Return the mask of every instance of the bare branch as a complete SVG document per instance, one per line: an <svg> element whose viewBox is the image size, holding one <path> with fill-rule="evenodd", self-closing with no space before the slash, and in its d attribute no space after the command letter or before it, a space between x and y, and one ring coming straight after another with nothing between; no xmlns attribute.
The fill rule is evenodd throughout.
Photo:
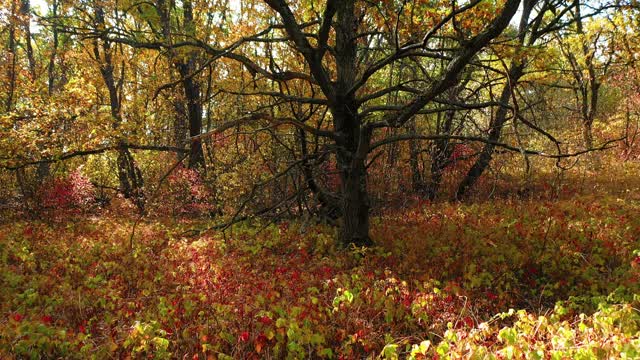
<svg viewBox="0 0 640 360"><path fill-rule="evenodd" d="M624 140L624 137L614 139L608 141L597 147L572 153L549 154L549 153L539 150L525 149L504 143L491 141L483 137L451 135L431 135L405 134L384 139L371 144L370 151L382 146L396 142L411 140L441 140L448 139L468 141L490 144L510 151L543 157L555 159L575 157L581 155L592 152L606 150L615 147L610 144Z"/></svg>

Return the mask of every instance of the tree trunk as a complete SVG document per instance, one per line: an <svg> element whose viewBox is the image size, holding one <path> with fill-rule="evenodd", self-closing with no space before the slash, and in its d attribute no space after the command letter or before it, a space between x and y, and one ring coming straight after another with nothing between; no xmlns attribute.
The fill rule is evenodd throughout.
<svg viewBox="0 0 640 360"><path fill-rule="evenodd" d="M486 142L478 158L474 164L460 184L455 195L456 199L461 200L466 196L469 189L474 186L477 181L489 165L496 145ZM519 28L518 41L520 45L531 44L544 33L536 33L540 22L535 23L530 29L529 19L533 9L538 2L537 0L525 0L522 4L522 15L520 19ZM513 88L523 74L525 65L524 59L518 63L514 62L510 66L507 77L507 81L504 86L500 97L500 103L505 105L509 103L511 99ZM496 112L496 116L490 125L489 134L488 138L489 142L497 142L500 138L502 129L506 121L509 109L501 105Z"/></svg>
<svg viewBox="0 0 640 360"><path fill-rule="evenodd" d="M49 62L47 68L47 72L48 76L47 83L48 96L52 97L56 88L56 65L57 53L59 45L59 33L58 22L53 22L52 32L53 42L50 56L49 57ZM43 163L38 166L37 174L40 179L44 179L50 175L50 163ZM58 14L58 0L53 0L51 4L51 13L53 18L57 18Z"/></svg>
<svg viewBox="0 0 640 360"><path fill-rule="evenodd" d="M449 140L439 140L436 141L432 150L432 155L431 172L429 182L425 190L425 194L426 198L433 201L437 195L441 185L444 172L450 158L451 152L449 148Z"/></svg>
<svg viewBox="0 0 640 360"><path fill-rule="evenodd" d="M49 62L47 70L48 72L48 95L52 96L54 91L56 82L55 67L58 47L59 45L59 31L58 27L57 22L54 22L52 30L53 32L53 41L51 53L49 58ZM51 13L53 18L57 18L58 14L58 4L57 0L54 0L52 3Z"/></svg>
<svg viewBox="0 0 640 360"><path fill-rule="evenodd" d="M374 245L369 236L369 212L370 206L366 183L366 173L365 164L362 159L354 159L351 165L346 170L341 173L343 198L341 204L343 219L340 230L340 240L343 245L368 246Z"/></svg>
<svg viewBox="0 0 640 360"><path fill-rule="evenodd" d="M580 84L581 102L580 106L582 118L582 127L583 137L586 149L593 149L593 144L592 125L596 115L600 83L596 71L596 67L594 63L594 54L590 52L587 44L582 42L582 50L587 68L588 77L586 79L581 75L577 75L576 78ZM577 33L581 35L585 34L583 26L583 21L581 15L581 6L579 2L576 2L575 16ZM575 71L578 73L579 69Z"/></svg>
<svg viewBox="0 0 640 360"><path fill-rule="evenodd" d="M435 140L431 150L431 156L430 179L425 192L426 197L430 200L434 200L438 193L442 180L444 172L449 163L453 150L450 144L450 140L445 138L446 139ZM444 123L440 129L439 125L439 133L446 135L451 135L455 113L454 109L445 113ZM451 101L455 99L455 96L450 96ZM457 95L458 91L457 88L453 93Z"/></svg>
<svg viewBox="0 0 640 360"><path fill-rule="evenodd" d="M187 112L183 97L178 96L172 99L174 108L173 141L174 145L179 148L184 148L188 145L188 137L189 133L187 123ZM171 46L173 42L172 37L172 30L170 16L170 8L164 0L156 0L156 8L159 15L161 26L161 33L158 33L158 37ZM174 82L172 66L179 70L180 63L176 58L175 50L169 47L164 54L167 58L169 69L170 81ZM176 152L176 160L180 159L181 155Z"/></svg>
<svg viewBox="0 0 640 360"><path fill-rule="evenodd" d="M509 109L501 105L497 111L494 120L490 125L488 140L489 142L485 144L478 158L459 185L458 189L455 196L458 200L465 198L469 189L473 187L490 163L495 147L491 142L497 142L500 138L501 132L508 116ZM512 65L509 74L510 83L505 84L500 97L500 103L507 104L510 102L512 87L510 84L515 84L522 75L524 66L522 64L518 65Z"/></svg>
<svg viewBox="0 0 640 360"><path fill-rule="evenodd" d="M145 195L143 189L144 184L141 172L137 166L131 153L123 142L118 152L117 162L118 164L118 173L121 189L125 197L131 199L141 212L145 212Z"/></svg>
<svg viewBox="0 0 640 360"><path fill-rule="evenodd" d="M122 89L121 85L124 80L124 68L125 64L123 62L120 78L116 80L112 54L113 48L106 39L102 39L101 45L98 39L95 39L93 45L93 51L96 59L100 64L100 71L104 82L109 94L110 108L113 121L112 125L113 129L118 129L122 121ZM117 161L117 172L120 186L120 190L126 198L131 198L141 213L144 213L145 198L143 187L143 179L132 155L126 145L125 137L123 135L119 141L119 145ZM98 5L94 6L96 28L104 27L105 21L104 9Z"/></svg>
<svg viewBox="0 0 640 360"><path fill-rule="evenodd" d="M422 195L425 190L425 186L422 173L419 162L420 153L419 140L411 139L409 142L410 156L409 163L411 171L412 179L412 186L413 192L417 194ZM417 134L415 119L411 119L410 126L409 130L410 134L415 135Z"/></svg>
<svg viewBox="0 0 640 360"><path fill-rule="evenodd" d="M35 82L36 78L36 67L34 53L31 39L30 18L31 20L30 7L30 0L22 0L21 7L21 15L24 21L23 25L25 45L29 69L29 74L32 82Z"/></svg>
<svg viewBox="0 0 640 360"><path fill-rule="evenodd" d="M176 64L182 78L182 82L186 104L186 109L189 125L189 136L193 137L201 134L202 128L202 110L200 86L194 78L194 72L196 71L197 57L197 53L192 51L187 58L180 63ZM201 140L198 139L190 142L189 168L198 168L205 171L205 159ZM195 27L193 15L193 5L191 0L185 0L183 3L183 20L184 32L190 36L195 36Z"/></svg>
<svg viewBox="0 0 640 360"><path fill-rule="evenodd" d="M187 113L189 121L189 132L190 138L201 134L202 128L202 107L200 101L200 89L197 83L192 78L188 77L183 80L184 91L187 104ZM203 171L205 168L205 160L201 140L190 141L189 168L199 168ZM194 66L187 66L186 69L191 68Z"/></svg>
<svg viewBox="0 0 640 360"><path fill-rule="evenodd" d="M367 188L367 171L365 163L369 148L371 137L371 131L362 126L358 113L358 106L354 93L349 91L356 80L357 72L357 50L356 35L358 31L358 20L356 16L354 1L338 1L336 13L336 57L337 80L335 84L335 99L331 107L334 124L334 129L337 136L337 163L340 171L341 185L341 202L342 222L339 231L339 240L345 246L353 245L358 246L369 246L373 245L369 235L369 210L370 206Z"/></svg>
<svg viewBox="0 0 640 360"><path fill-rule="evenodd" d="M342 221L339 233L339 240L342 245L369 246L374 245L369 236L369 213L370 205L367 187L367 180L366 159L370 145L371 132L360 128L357 112L353 111L355 107L355 100L351 99L347 101L341 101L342 106L336 108L332 111L337 132L339 135L337 143L337 163L340 171L341 187L341 199L340 204L342 217Z"/></svg>
<svg viewBox="0 0 640 360"><path fill-rule="evenodd" d="M593 137L592 126L592 122L584 121L582 123L582 133L585 146L586 149L592 149L593 147Z"/></svg>
<svg viewBox="0 0 640 360"><path fill-rule="evenodd" d="M7 66L8 89L5 104L5 112L11 112L13 108L13 103L15 94L16 82L17 50L16 34L17 10L15 1L12 1L11 13L10 14L8 30L8 58L9 66Z"/></svg>
<svg viewBox="0 0 640 360"><path fill-rule="evenodd" d="M353 245L358 246L372 246L373 243L369 235L369 214L370 204L367 187L367 179L366 160L371 134L361 130L357 123L357 117L353 116L349 106L344 106L342 110L334 112L334 118L341 127L339 132L341 136L338 144L337 161L340 172L341 186L341 207L342 221L339 231L339 239L341 244L345 246Z"/></svg>
<svg viewBox="0 0 640 360"><path fill-rule="evenodd" d="M175 114L173 128L174 143L176 147L181 148L185 148L190 145L188 141L189 135L189 130L187 124L188 116L186 112L186 107L182 99L176 99L174 104L174 108ZM179 159L181 154L176 154Z"/></svg>

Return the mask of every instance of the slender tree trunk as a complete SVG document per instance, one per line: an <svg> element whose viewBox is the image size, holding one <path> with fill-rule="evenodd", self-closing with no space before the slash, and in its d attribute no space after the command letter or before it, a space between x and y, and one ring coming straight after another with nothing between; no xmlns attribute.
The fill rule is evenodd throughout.
<svg viewBox="0 0 640 360"><path fill-rule="evenodd" d="M55 82L56 78L55 67L59 42L59 30L56 22L54 22L52 31L53 41L51 53L49 58L49 62L47 70L48 72L48 95L52 97L55 87ZM58 0L53 0L51 9L53 18L57 18L58 14Z"/></svg>
<svg viewBox="0 0 640 360"><path fill-rule="evenodd" d="M421 195L425 192L425 185L422 172L420 168L420 148L418 140L413 139L409 141L410 158L409 162L412 178L412 188L414 193ZM409 126L409 130L410 134L415 135L417 134L415 119L411 119Z"/></svg>
<svg viewBox="0 0 640 360"><path fill-rule="evenodd" d="M114 49L108 41L104 39L101 40L101 47L98 39L94 40L93 49L96 60L100 62L100 71L104 82L107 88L109 95L111 115L113 119L113 128L118 129L122 121L122 115L121 111L122 101L121 88L124 78L124 62L122 65L121 77L117 82L115 78L112 53ZM117 161L117 169L120 189L124 196L131 199L141 212L145 212L145 197L143 188L144 186L142 175L129 149L123 136L119 141L119 145ZM95 16L95 24L97 28L102 28L105 24L104 9L97 5L94 6Z"/></svg>
<svg viewBox="0 0 640 360"><path fill-rule="evenodd" d="M438 193L444 173L444 171L449 163L453 150L448 139L441 139L434 141L431 151L431 157L430 178L425 195L430 200L434 200ZM450 136L455 115L455 110L450 110L445 113L445 118L439 133ZM454 99L455 95L449 98Z"/></svg>
<svg viewBox="0 0 640 360"><path fill-rule="evenodd" d="M598 96L600 84L597 78L595 66L593 62L595 54L590 53L587 43L583 41L582 46L582 52L586 62L588 77L586 81L580 76L576 77L583 80L580 82L582 99L581 104L582 124L583 138L587 149L593 148L593 142L592 127L595 117L597 108ZM584 36L585 32L581 15L581 6L579 1L576 1L575 17L577 33Z"/></svg>
<svg viewBox="0 0 640 360"><path fill-rule="evenodd" d="M582 123L582 133L585 146L586 149L592 149L593 147L593 140L592 123L590 122L586 122L586 121Z"/></svg>
<svg viewBox="0 0 640 360"><path fill-rule="evenodd" d="M172 99L174 107L173 140L174 145L179 148L184 148L188 145L188 137L189 133L187 123L187 111L183 95ZM156 8L158 12L162 29L159 37L165 42L170 45L173 43L171 22L170 17L170 8L165 0L156 0ZM174 67L179 70L179 63L176 59L175 49L168 48L165 53L168 63L170 76L170 80L173 81L173 73L170 68ZM176 159L180 159L180 154L176 154Z"/></svg>
<svg viewBox="0 0 640 360"><path fill-rule="evenodd" d="M8 87L7 96L5 102L5 108L6 112L10 112L13 108L13 103L15 94L16 82L17 52L16 34L17 10L15 1L11 1L11 10L8 31L8 47L7 49L9 53L9 65L7 68Z"/></svg>
<svg viewBox="0 0 640 360"><path fill-rule="evenodd" d="M182 99L176 99L174 105L175 116L174 120L173 129L174 142L175 146L180 148L184 148L189 145L188 141L189 135L188 121L187 123L188 116L186 111L186 107ZM176 156L181 157L177 153Z"/></svg>
<svg viewBox="0 0 640 360"><path fill-rule="evenodd" d="M474 186L477 181L487 168L492 158L495 147L492 143L486 143L476 161L459 185L455 195L456 199L461 200L466 196L469 189ZM540 24L539 20L531 28L529 23L531 14L533 9L539 0L524 0L522 4L522 15L520 19L519 28L518 41L520 45L532 44L542 33L535 34ZM512 63L509 69L507 81L502 91L500 98L500 104L510 104L513 88L523 74L525 65L525 59L518 63ZM495 117L490 125L489 134L488 138L489 142L497 142L500 138L501 132L506 121L509 111L506 107L500 106L497 111Z"/></svg>
<svg viewBox="0 0 640 360"><path fill-rule="evenodd" d="M31 39L30 18L31 20L30 7L30 0L22 0L21 7L21 14L23 18L24 24L23 22L24 36L25 46L27 57L30 77L32 82L35 82L36 78L36 67L34 53Z"/></svg>
<svg viewBox="0 0 640 360"><path fill-rule="evenodd" d="M118 151L117 164L118 162L118 174L121 190L126 197L131 199L141 212L145 212L145 195L143 189L143 180L141 172L136 163L131 153L124 142L122 142Z"/></svg>
<svg viewBox="0 0 640 360"><path fill-rule="evenodd" d="M197 52L191 52L186 61L177 65L183 80L182 81L186 103L189 123L189 136L193 137L201 134L202 128L202 116L201 91L200 86L194 78L194 73L197 63ZM205 159L201 139L190 141L189 168L199 168L205 171ZM184 30L187 35L195 35L195 26L193 12L193 5L191 0L185 0L183 3L183 10Z"/></svg>
<svg viewBox="0 0 640 360"><path fill-rule="evenodd" d="M313 175L313 170L307 143L306 132L302 129L298 129L298 137L301 149L301 154L303 159L302 166L302 173L304 182L311 192L317 199L320 207L320 213L324 216L335 219L340 210L339 210L335 200L331 198L324 190L320 188Z"/></svg>
<svg viewBox="0 0 640 360"><path fill-rule="evenodd" d="M31 9L29 0L22 0L20 11L23 21L22 26L24 33L24 40L28 64L29 75L31 83L35 83L36 79L36 66L34 53L32 44L30 23L31 17ZM36 189L40 187L50 172L50 163L42 163L37 166L35 185Z"/></svg>
<svg viewBox="0 0 640 360"><path fill-rule="evenodd" d="M202 106L200 102L200 86L195 82L191 76L194 66L195 59L191 58L187 64L180 64L179 67L181 75L184 78L182 82L186 101L187 114L189 125L189 136L193 137L201 134L202 128ZM189 168L197 168L204 169L205 165L204 155L201 140L198 139L190 142Z"/></svg>
<svg viewBox="0 0 640 360"><path fill-rule="evenodd" d="M477 181L487 168L492 158L495 147L491 142L497 142L500 138L501 132L508 117L509 109L501 105L497 111L494 120L490 125L489 134L487 140L490 142L486 143L476 161L459 185L456 194L456 198L460 200L467 196L468 190L474 186ZM524 67L521 63L518 65L512 65L509 74L510 81L503 88L500 98L500 103L505 104L509 104L512 94L512 85L522 76Z"/></svg>
<svg viewBox="0 0 640 360"><path fill-rule="evenodd" d="M453 150L450 139L445 138L433 141L430 151L431 162L430 169L430 177L423 193L429 200L434 200L438 195L446 167L450 165L450 161ZM443 135L451 135L453 130L453 124L457 110L449 110L444 113L444 119L442 113L438 113L437 118L437 133ZM461 82L455 86L447 90L446 95L448 99L451 103L460 100L460 96L473 76L473 71L467 71L460 74ZM443 39L441 45L446 46L447 41ZM441 63L441 66L446 66L446 63Z"/></svg>

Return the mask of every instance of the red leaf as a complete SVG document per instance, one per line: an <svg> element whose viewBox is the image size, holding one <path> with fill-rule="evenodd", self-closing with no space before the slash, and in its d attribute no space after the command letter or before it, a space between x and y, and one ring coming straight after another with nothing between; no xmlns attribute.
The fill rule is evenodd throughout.
<svg viewBox="0 0 640 360"><path fill-rule="evenodd" d="M33 228L30 226L24 228L23 232L25 236L31 236L33 233Z"/></svg>
<svg viewBox="0 0 640 360"><path fill-rule="evenodd" d="M473 327L474 325L474 320L470 317L468 316L463 319L463 320L466 326L469 327Z"/></svg>
<svg viewBox="0 0 640 360"><path fill-rule="evenodd" d="M51 316L49 315L45 315L41 317L41 321L43 324L48 325L52 324L53 320Z"/></svg>
<svg viewBox="0 0 640 360"><path fill-rule="evenodd" d="M241 342L246 342L248 341L250 336L248 331L244 331L239 335L238 340Z"/></svg>

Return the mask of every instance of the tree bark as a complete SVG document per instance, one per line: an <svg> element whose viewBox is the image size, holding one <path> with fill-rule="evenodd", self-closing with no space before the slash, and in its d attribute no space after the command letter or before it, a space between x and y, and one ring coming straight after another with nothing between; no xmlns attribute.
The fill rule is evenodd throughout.
<svg viewBox="0 0 640 360"><path fill-rule="evenodd" d="M197 53L193 50L188 56L187 60L177 66L183 79L182 82L186 101L189 124L189 135L193 137L201 134L202 130L202 114L201 93L200 86L194 78L194 71L196 70L197 58ZM201 139L191 141L191 145L189 159L189 168L198 168L205 171L205 161ZM191 0L184 0L183 7L184 32L191 36L195 36L195 26L193 12L193 5Z"/></svg>
<svg viewBox="0 0 640 360"><path fill-rule="evenodd" d="M202 115L201 94L199 85L193 79L191 75L194 70L195 56L191 56L187 63L178 64L177 66L182 77L182 82L186 104L186 110L189 126L189 134L191 138L201 134L202 128ZM205 169L205 163L201 140L197 139L191 142L189 161L189 168L196 168Z"/></svg>
<svg viewBox="0 0 640 360"><path fill-rule="evenodd" d="M370 206L366 183L366 173L364 161L361 159L355 159L354 163L342 173L342 192L343 196L342 203L343 222L340 229L340 239L342 244L346 246L352 244L356 246L372 246L373 243L369 235L369 212Z"/></svg>
<svg viewBox="0 0 640 360"><path fill-rule="evenodd" d="M368 131L360 131L359 127L352 126L358 121L353 117L349 116L350 112L345 113L335 112L334 117L338 120L338 124L344 125L341 132L345 135L339 145L337 156L337 162L340 170L341 188L341 207L342 221L339 231L339 239L341 244L345 246L353 245L358 246L372 246L373 243L369 235L369 218L370 202L367 187L367 173L365 164L371 135Z"/></svg>
<svg viewBox="0 0 640 360"><path fill-rule="evenodd" d="M337 135L337 162L340 172L342 198L341 203L342 221L339 231L339 240L345 246L351 245L360 246L369 246L374 245L369 235L369 210L370 206L367 188L367 173L365 164L371 135L371 131L362 126L358 113L358 107L355 94L348 92L355 82L357 71L357 47L356 38L358 23L355 13L355 6L354 1L341 1L336 4L336 54L337 80L335 86L336 99L331 108L334 121L334 128Z"/></svg>
<svg viewBox="0 0 640 360"><path fill-rule="evenodd" d="M586 80L582 75L575 74L580 86L581 100L580 109L581 107L583 137L586 149L593 149L593 139L592 126L596 115L600 83L597 76L594 61L595 53L590 53L588 46L585 41L582 44L582 52L586 63L588 76ZM577 33L584 36L585 33L581 15L580 3L577 0L576 5L575 16ZM576 73L581 70L577 69Z"/></svg>
<svg viewBox="0 0 640 360"><path fill-rule="evenodd" d="M592 149L593 147L593 137L592 126L592 122L588 122L584 121L582 126L583 138L585 144L585 148L588 149Z"/></svg>

